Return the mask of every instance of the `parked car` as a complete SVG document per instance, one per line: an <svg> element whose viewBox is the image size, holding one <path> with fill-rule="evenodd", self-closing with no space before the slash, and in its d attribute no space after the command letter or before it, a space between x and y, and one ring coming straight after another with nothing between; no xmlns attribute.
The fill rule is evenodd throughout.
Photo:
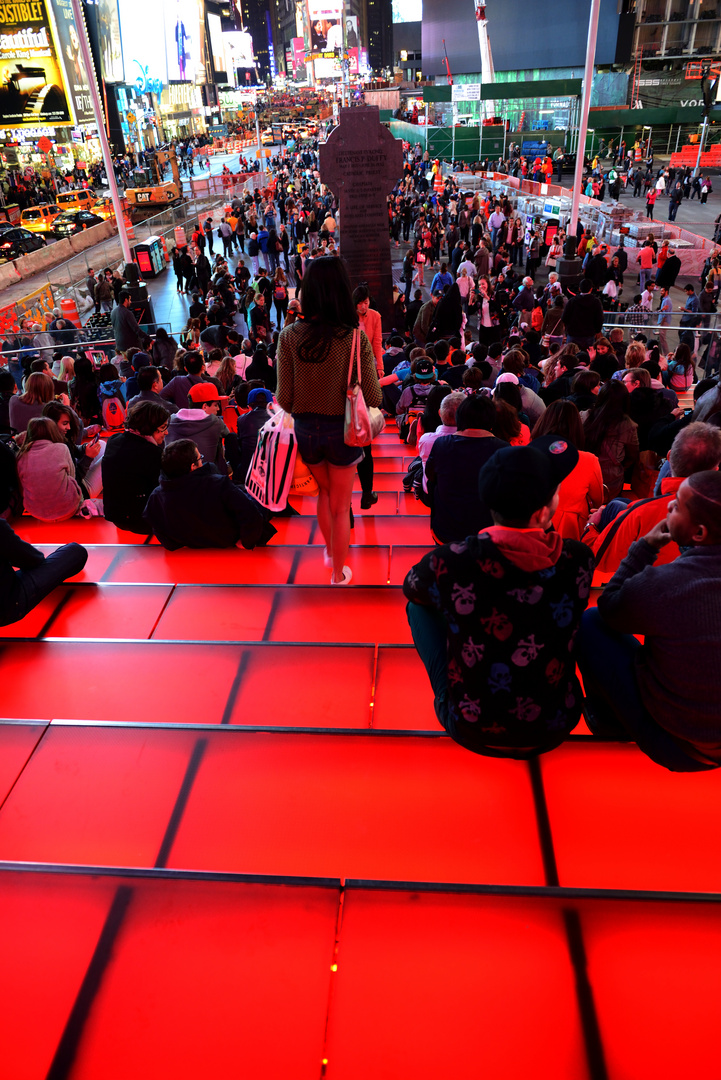
<svg viewBox="0 0 721 1080"><path fill-rule="evenodd" d="M81 232L95 225L102 224L103 218L98 215L87 210L65 211L57 217L53 226L54 235L58 238L64 238Z"/></svg>
<svg viewBox="0 0 721 1080"><path fill-rule="evenodd" d="M46 235L53 232L53 224L55 220L61 213L61 208L57 205L53 204L36 206L28 208L22 211L21 218L21 226L32 232Z"/></svg>
<svg viewBox="0 0 721 1080"><path fill-rule="evenodd" d="M0 232L0 259L11 260L46 246L47 242L43 236L34 234L24 227L14 226Z"/></svg>

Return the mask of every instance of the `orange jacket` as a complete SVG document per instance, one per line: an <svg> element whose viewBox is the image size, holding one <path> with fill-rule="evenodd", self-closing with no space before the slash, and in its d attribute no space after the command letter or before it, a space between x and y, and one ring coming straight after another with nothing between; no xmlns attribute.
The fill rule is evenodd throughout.
<svg viewBox="0 0 721 1080"><path fill-rule="evenodd" d="M661 485L662 492L660 496L636 501L612 520L600 534L593 526L589 527L582 539L593 551L596 557L596 571L604 575L615 573L632 543L641 538L656 524L665 519L669 503L685 478L669 477L663 479ZM661 549L654 565L663 565L674 561L680 553L678 544L670 542Z"/></svg>

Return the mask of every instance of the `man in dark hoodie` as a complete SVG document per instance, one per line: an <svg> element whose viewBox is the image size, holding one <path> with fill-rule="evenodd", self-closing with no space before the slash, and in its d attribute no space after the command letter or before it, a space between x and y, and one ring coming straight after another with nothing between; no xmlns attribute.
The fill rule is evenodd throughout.
<svg viewBox="0 0 721 1080"><path fill-rule="evenodd" d="M438 546L411 569L404 582L408 617L416 647L430 677L439 722L458 743L474 752L497 757L527 758L558 746L580 720L581 700L572 645L589 596L594 558L585 545L548 530L558 504L558 487L578 463L578 451L563 439L549 434L524 447L500 448L481 469L478 486L480 499L490 510L494 525L464 540Z"/></svg>
<svg viewBox="0 0 721 1080"><path fill-rule="evenodd" d="M215 465L222 475L227 475L228 468L224 452L224 439L231 434L220 415L221 407L221 400L216 386L210 383L200 382L192 386L188 394L188 407L181 409L171 417L165 446L179 440L192 438L197 445L204 461Z"/></svg>
<svg viewBox="0 0 721 1080"><path fill-rule="evenodd" d="M181 547L202 548L225 548L238 544L248 549L265 544L277 531L266 519L259 505L227 477L219 474L214 465L203 462L198 446L190 439L180 439L167 446L163 451L160 482L149 498L144 517L163 546L171 551Z"/></svg>

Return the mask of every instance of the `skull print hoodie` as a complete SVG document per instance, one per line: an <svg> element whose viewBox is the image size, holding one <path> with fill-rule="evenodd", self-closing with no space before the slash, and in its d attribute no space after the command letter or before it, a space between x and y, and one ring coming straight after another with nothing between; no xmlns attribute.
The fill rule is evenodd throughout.
<svg viewBox="0 0 721 1080"><path fill-rule="evenodd" d="M480 753L499 748L538 752L558 746L579 720L581 695L575 672L573 646L579 623L588 601L593 570L593 556L583 544L539 529L514 529L495 526L462 541L438 546L409 571L403 587L409 601L434 608L443 615L447 628L447 697L435 703L438 713L449 715L448 732L463 746Z"/></svg>

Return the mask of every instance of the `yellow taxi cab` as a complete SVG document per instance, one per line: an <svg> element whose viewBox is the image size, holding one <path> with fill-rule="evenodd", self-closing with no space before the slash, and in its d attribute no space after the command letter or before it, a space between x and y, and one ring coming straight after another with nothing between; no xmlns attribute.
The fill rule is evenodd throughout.
<svg viewBox="0 0 721 1080"><path fill-rule="evenodd" d="M101 197L89 208L91 212L106 220L115 217L114 209L111 197Z"/></svg>
<svg viewBox="0 0 721 1080"><path fill-rule="evenodd" d="M61 209L58 205L52 204L47 205L30 207L22 211L20 222L21 226L31 232L43 234L51 232L53 223L57 217L61 213Z"/></svg>
<svg viewBox="0 0 721 1080"><path fill-rule="evenodd" d="M61 211L76 210L90 210L96 199L94 192L83 189L78 189L62 193L57 196L57 203Z"/></svg>

